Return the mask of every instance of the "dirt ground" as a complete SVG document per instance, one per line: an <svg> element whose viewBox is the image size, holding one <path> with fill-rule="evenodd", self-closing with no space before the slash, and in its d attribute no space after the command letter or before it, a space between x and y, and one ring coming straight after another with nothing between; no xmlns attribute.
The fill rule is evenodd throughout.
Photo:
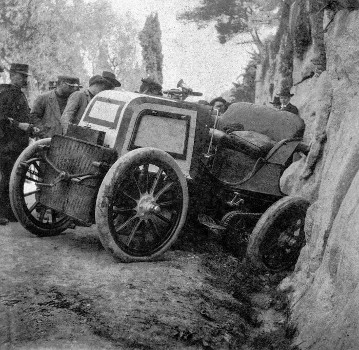
<svg viewBox="0 0 359 350"><path fill-rule="evenodd" d="M39 238L30 234L17 223L0 227L0 350L17 349L212 349L288 349L289 340L284 307L285 303L275 296L265 276L254 286L239 269L241 263L229 255L187 251L178 249L167 252L161 260L150 263L123 264L115 262L100 244L95 227L70 230L57 237Z"/></svg>

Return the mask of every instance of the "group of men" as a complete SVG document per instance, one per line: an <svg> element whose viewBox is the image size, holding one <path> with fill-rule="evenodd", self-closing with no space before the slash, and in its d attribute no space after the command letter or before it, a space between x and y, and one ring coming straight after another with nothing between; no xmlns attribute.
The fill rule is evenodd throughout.
<svg viewBox="0 0 359 350"><path fill-rule="evenodd" d="M5 225L10 221L16 220L10 206L9 193L9 184L12 168L21 152L27 147L30 137L35 133L39 138L51 137L55 134L65 134L70 123L77 124L91 99L102 90L110 90L122 86L113 73L105 71L100 75L91 76L88 89L80 90L80 80L76 77L62 75L58 77L55 88L41 95L35 100L31 109L22 89L28 85L29 66L25 64L13 63L10 67L10 84L0 84L0 196L2 203L0 207L0 225Z"/></svg>
<svg viewBox="0 0 359 350"><path fill-rule="evenodd" d="M2 201L0 208L0 225L6 224L11 220L15 220L10 206L9 195L9 184L11 171L16 160L29 143L29 137L35 132L39 138L51 137L56 134L66 134L69 124L78 124L87 106L93 97L103 90L111 90L122 85L112 72L103 71L101 75L96 75L90 78L88 88L80 90L80 80L76 77L63 75L59 76L56 82L49 91L38 96L30 110L27 100L22 90L27 84L29 73L29 66L25 64L13 63L10 67L10 84L0 84L0 197ZM289 102L292 95L288 89L283 89L272 103L275 108L298 114L298 109ZM145 94L162 96L162 86L150 78L143 79L139 92ZM228 106L227 101L221 97L212 100L209 104L222 115Z"/></svg>

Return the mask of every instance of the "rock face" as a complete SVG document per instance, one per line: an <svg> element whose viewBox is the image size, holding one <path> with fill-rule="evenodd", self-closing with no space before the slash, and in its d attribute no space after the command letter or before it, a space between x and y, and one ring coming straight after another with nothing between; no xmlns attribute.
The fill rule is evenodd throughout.
<svg viewBox="0 0 359 350"><path fill-rule="evenodd" d="M300 349L336 349L359 349L359 171L359 10L346 9L342 6L330 15L331 21L325 23L326 70L300 82L291 89L295 95L291 102L299 108L301 116L306 122L305 141L311 144L311 150L308 156L293 164L285 173L282 179L282 185L287 193L300 195L309 199L312 204L308 211L306 222L307 245L303 249L295 270L291 278L282 283L283 288L290 286L294 289L291 300L292 320L298 331L296 343ZM294 68L294 72L298 75L298 68ZM269 100L267 95L262 102Z"/></svg>

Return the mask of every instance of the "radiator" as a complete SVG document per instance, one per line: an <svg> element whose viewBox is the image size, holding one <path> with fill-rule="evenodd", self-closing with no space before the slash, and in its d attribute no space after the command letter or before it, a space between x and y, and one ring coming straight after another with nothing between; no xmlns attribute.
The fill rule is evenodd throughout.
<svg viewBox="0 0 359 350"><path fill-rule="evenodd" d="M85 225L91 225L94 221L94 212L97 193L100 185L105 175L107 170L117 159L117 151L81 140L66 136L55 135L52 138L49 151L48 149L46 156L49 161L44 167L44 173L43 184L52 184L57 183L53 186L41 186L41 190L39 199L42 204L55 210L65 214L79 221ZM66 176L59 182L59 170L65 174L95 175L97 178L87 178L80 182L81 176L70 180ZM99 162L106 166L98 167Z"/></svg>

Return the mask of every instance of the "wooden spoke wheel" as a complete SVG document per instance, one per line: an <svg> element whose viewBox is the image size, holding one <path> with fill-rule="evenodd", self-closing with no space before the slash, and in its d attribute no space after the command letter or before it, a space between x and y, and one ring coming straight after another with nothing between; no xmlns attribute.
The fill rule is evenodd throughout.
<svg viewBox="0 0 359 350"><path fill-rule="evenodd" d="M95 217L101 241L105 248L116 258L122 261L146 261L150 260L166 251L175 241L185 221L188 205L188 190L186 180L175 160L168 154L161 150L153 148L141 148L132 151L123 156L114 164L106 175L100 187L96 203Z"/></svg>
<svg viewBox="0 0 359 350"><path fill-rule="evenodd" d="M299 256L301 249L305 243L305 235L304 228L306 212L310 203L302 198L287 196L274 203L261 217L250 236L247 251L247 258L252 265L260 269L274 272L283 271L295 265Z"/></svg>
<svg viewBox="0 0 359 350"><path fill-rule="evenodd" d="M32 233L38 236L52 236L60 234L69 226L70 220L67 216L60 213L41 204L39 200L41 188L38 184L43 182L43 174L45 166L45 162L41 156L40 146L50 144L51 139L42 139L28 146L20 155L13 168L10 179L10 203L15 216L20 223L28 230Z"/></svg>
<svg viewBox="0 0 359 350"><path fill-rule="evenodd" d="M239 210L235 210L227 213L223 217L220 224L226 228L223 234L223 242L226 249L236 257L241 259L245 256L247 248L249 236L258 218L255 214L252 216Z"/></svg>

